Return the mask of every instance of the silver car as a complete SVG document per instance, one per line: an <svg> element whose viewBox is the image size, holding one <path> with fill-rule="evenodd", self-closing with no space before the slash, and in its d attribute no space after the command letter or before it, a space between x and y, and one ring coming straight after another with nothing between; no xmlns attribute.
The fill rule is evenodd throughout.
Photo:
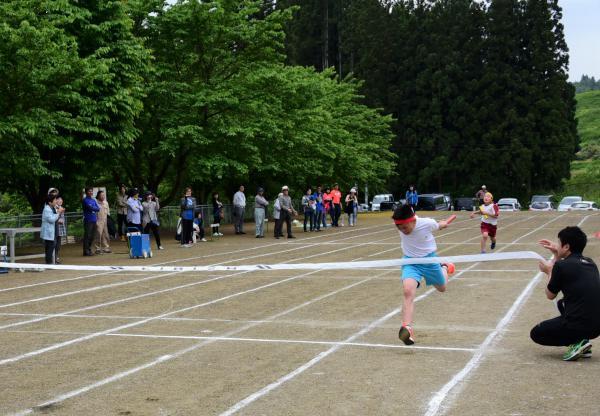
<svg viewBox="0 0 600 416"><path fill-rule="evenodd" d="M576 202L572 204L571 205L568 209L568 211L597 211L599 210L598 206L595 202L591 201L579 201L581 202Z"/></svg>
<svg viewBox="0 0 600 416"><path fill-rule="evenodd" d="M583 197L579 196L568 196L566 197L565 197L561 200L557 210L560 211L568 211L572 204L576 202L581 202Z"/></svg>
<svg viewBox="0 0 600 416"><path fill-rule="evenodd" d="M509 211L516 212L521 210L521 206L519 202L516 198L501 198L497 203L498 207L500 211Z"/></svg>

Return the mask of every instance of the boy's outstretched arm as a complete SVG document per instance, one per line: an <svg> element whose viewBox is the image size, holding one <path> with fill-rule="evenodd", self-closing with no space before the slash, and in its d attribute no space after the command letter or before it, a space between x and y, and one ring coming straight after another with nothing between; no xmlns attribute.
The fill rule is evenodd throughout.
<svg viewBox="0 0 600 416"><path fill-rule="evenodd" d="M438 222L439 228L440 229L442 229L447 228L450 223L456 219L456 215L454 214L445 220L443 220Z"/></svg>

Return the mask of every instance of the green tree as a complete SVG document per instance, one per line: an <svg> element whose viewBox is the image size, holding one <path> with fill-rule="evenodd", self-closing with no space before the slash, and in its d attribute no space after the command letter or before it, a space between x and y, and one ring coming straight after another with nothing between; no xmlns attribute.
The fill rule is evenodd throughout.
<svg viewBox="0 0 600 416"><path fill-rule="evenodd" d="M134 118L141 109L141 96L140 73L147 55L141 45L131 34L131 22L124 12L121 1L88 2L16 0L0 3L0 153L2 160L0 171L4 178L2 189L24 193L34 211L41 211L48 187L57 185L64 190L71 190L74 198L86 179L94 180L96 169L89 168L101 159L104 151L115 151L129 145L135 137Z"/></svg>

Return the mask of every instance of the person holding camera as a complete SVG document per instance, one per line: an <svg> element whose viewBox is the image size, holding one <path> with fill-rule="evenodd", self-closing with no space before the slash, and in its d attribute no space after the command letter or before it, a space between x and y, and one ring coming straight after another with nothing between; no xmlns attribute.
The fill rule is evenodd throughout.
<svg viewBox="0 0 600 416"><path fill-rule="evenodd" d="M47 201L42 214L42 223L40 235L44 241L45 255L45 264L55 264L55 259L54 255L55 251L55 246L56 222L58 221L59 217L64 211L64 207L57 206L56 201L56 194L48 194Z"/></svg>
<svg viewBox="0 0 600 416"><path fill-rule="evenodd" d="M144 201L142 202L143 212L142 224L144 228L144 234L149 234L151 229L153 234L156 241L157 246L159 250L163 250L161 243L160 235L159 230L160 223L158 217L158 212L160 209L159 200L152 192L148 191L145 195Z"/></svg>

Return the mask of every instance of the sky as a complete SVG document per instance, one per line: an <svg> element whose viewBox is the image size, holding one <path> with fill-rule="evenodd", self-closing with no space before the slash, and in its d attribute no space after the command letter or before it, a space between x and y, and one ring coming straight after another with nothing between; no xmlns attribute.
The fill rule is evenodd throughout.
<svg viewBox="0 0 600 416"><path fill-rule="evenodd" d="M559 0L559 4L563 9L563 17L564 31L570 55L569 76L569 81L579 81L583 73L600 80L600 0Z"/></svg>

